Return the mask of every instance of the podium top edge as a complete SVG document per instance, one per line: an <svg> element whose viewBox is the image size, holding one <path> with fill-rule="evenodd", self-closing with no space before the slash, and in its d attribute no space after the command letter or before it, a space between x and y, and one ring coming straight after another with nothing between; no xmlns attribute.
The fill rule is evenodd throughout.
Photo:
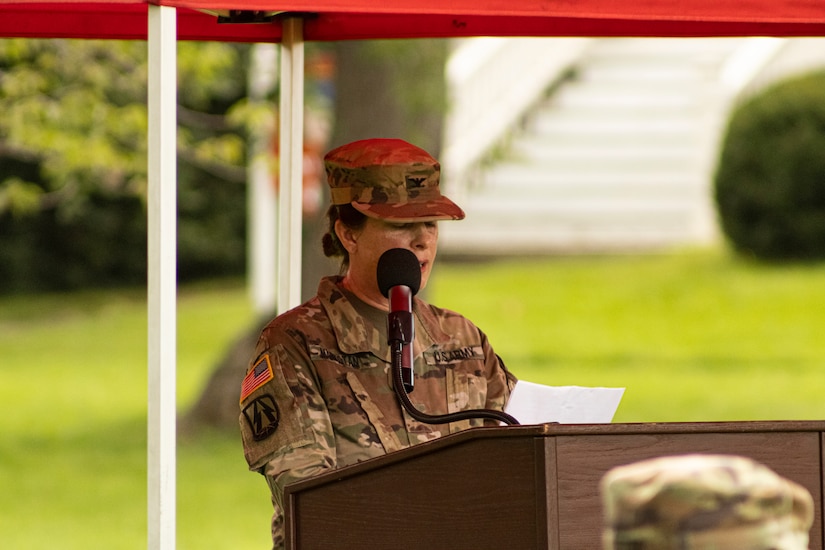
<svg viewBox="0 0 825 550"><path fill-rule="evenodd" d="M810 421L785 420L779 421L688 422L622 423L600 424L568 424L548 423L544 424L472 428L365 461L321 474L286 486L285 491L287 495L328 483L358 475L380 466L384 466L471 441L483 439L539 438L577 436L605 436L674 434L755 433L804 432L825 434L825 421Z"/></svg>

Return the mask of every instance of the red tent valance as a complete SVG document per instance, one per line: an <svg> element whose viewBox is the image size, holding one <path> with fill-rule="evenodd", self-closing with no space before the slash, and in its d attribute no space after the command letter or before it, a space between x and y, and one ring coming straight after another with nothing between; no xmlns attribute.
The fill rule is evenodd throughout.
<svg viewBox="0 0 825 550"><path fill-rule="evenodd" d="M281 34L277 16L285 12L306 14L304 37L308 40L473 36L825 36L825 3L821 0L624 0L449 0L308 0L154 0L158 3L179 8L178 31L180 39L242 41L279 41ZM0 0L0 36L145 39L147 4L145 0L111 0L31 2L24 0L5 2ZM217 13L228 15L232 10L259 11L276 18L270 23L218 23Z"/></svg>

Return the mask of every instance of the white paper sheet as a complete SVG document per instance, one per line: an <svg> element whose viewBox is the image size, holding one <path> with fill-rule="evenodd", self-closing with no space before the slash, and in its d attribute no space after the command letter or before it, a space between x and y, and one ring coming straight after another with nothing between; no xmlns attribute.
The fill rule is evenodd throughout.
<svg viewBox="0 0 825 550"><path fill-rule="evenodd" d="M616 411L624 392L624 388L584 387L576 386L549 386L518 380L504 411L514 417L523 425L541 424L551 422L571 424L610 423Z"/></svg>

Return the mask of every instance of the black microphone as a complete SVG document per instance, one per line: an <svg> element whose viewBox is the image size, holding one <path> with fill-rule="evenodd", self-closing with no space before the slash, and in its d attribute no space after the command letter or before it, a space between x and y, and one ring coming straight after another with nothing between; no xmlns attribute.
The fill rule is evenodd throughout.
<svg viewBox="0 0 825 550"><path fill-rule="evenodd" d="M388 314L388 341L392 354L392 368L401 370L401 377L405 391L410 394L414 388L413 357L414 324L412 312L412 297L418 292L421 282L421 268L417 257L410 250L398 248L385 251L379 259L377 270L377 279L379 288L382 294L389 299L390 310Z"/></svg>

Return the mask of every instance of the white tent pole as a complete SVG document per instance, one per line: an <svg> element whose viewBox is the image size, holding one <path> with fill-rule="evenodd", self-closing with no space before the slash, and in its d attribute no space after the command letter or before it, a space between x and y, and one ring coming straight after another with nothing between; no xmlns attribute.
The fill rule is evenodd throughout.
<svg viewBox="0 0 825 550"><path fill-rule="evenodd" d="M288 18L283 21L283 34L281 46L281 79L279 152L280 166L278 244L278 314L299 305L301 296L301 276L302 212L301 208L303 171L303 109L304 63L303 21L299 18Z"/></svg>
<svg viewBox="0 0 825 550"><path fill-rule="evenodd" d="M148 18L148 244L148 485L147 489L148 511L148 549L153 550L171 550L175 548L176 521L176 241L177 198L176 193L176 45L177 37L175 8L149 4Z"/></svg>
<svg viewBox="0 0 825 550"><path fill-rule="evenodd" d="M248 274L250 297L257 316L274 313L277 302L276 287L277 263L275 237L277 233L277 200L271 166L274 127L268 123L255 128L255 134L250 137L248 177ZM255 44L252 49L248 80L249 100L255 103L263 102L278 81L277 69L278 46L274 44Z"/></svg>

